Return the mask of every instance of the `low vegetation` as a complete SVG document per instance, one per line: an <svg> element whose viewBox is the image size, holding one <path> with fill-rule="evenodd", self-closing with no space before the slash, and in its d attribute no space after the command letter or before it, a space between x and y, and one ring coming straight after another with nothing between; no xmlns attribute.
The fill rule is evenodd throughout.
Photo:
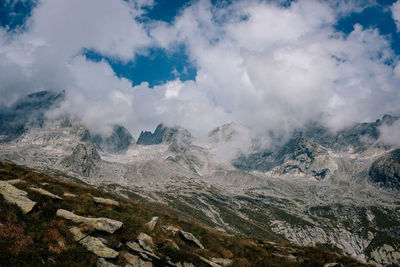
<svg viewBox="0 0 400 267"><path fill-rule="evenodd" d="M65 180L58 179L38 172L34 170L7 162L0 162L0 180L20 179L24 181L13 185L29 193L27 197L38 203L29 214L23 214L17 206L9 203L0 195L0 266L94 266L99 258L76 242L68 229L75 224L68 220L56 216L56 210L65 209L82 216L111 218L123 222L123 226L112 234L97 233L93 228L83 225L78 225L82 232L105 238L109 247L118 251L127 250L126 242L136 239L139 233L144 232L152 236L155 246L155 253L162 261L154 262L154 266L167 266L162 264L168 259L172 262L191 262L196 266L209 266L202 259L222 258L232 260L231 266L323 266L327 263L339 263L345 266L365 266L353 259L312 247L297 247L282 242L278 244L267 240L228 235L223 234L201 224L189 217L179 217L180 212L174 212L172 208L164 209L156 204L146 205L141 204L144 200L136 201L133 194L130 199L121 198L92 187ZM205 249L201 249L186 242L179 237L163 230L161 225L171 225L191 233L204 245ZM109 198L119 202L119 206L111 206L95 203L93 197ZM63 198L62 200L54 199L28 189L31 187L42 188ZM155 228L151 231L145 224L154 216L158 216L159 220ZM126 262L121 256L110 262L123 266ZM62 196L65 192L73 194L78 197ZM175 243L179 248L174 247L169 240Z"/></svg>

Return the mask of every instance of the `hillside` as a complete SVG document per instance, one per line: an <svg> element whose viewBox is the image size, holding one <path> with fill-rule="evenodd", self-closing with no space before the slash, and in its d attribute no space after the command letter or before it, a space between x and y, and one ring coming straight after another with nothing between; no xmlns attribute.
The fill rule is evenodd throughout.
<svg viewBox="0 0 400 267"><path fill-rule="evenodd" d="M0 261L2 266L94 266L114 266L110 264L125 266L187 266L337 266L332 263L347 266L365 266L353 259L312 247L302 247L290 245L284 242L275 243L264 239L255 239L242 236L221 234L201 224L192 218L159 204L149 203L138 196L132 195L130 199L122 198L91 187L66 180L60 180L25 167L6 162L0 162L1 187L0 206ZM11 186L28 193L24 196L36 203L32 210L23 212L18 205L10 203ZM89 221L75 222L65 218L60 210L70 211L77 215L92 217L102 217L122 222L122 227L115 223L93 223ZM106 261L97 255L107 257ZM108 229L112 226L118 229ZM147 223L152 221L153 225Z"/></svg>

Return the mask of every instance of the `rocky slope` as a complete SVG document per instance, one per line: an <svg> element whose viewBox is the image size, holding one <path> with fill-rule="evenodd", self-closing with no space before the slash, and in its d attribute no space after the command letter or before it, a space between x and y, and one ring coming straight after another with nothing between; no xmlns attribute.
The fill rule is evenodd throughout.
<svg viewBox="0 0 400 267"><path fill-rule="evenodd" d="M209 134L209 144L202 144L182 127L171 127L161 124L152 132L142 132L136 144L125 142L130 135L123 130L114 130L110 137L104 137L99 141L92 137L88 128L75 118L66 115L58 118L29 126L18 136L9 135L0 146L0 158L26 165L63 179L68 178L91 185L124 197L134 195L155 205L165 204L221 233L238 234L278 241L283 239L294 244L304 246L316 246L369 262L383 265L400 264L400 203L398 199L398 168L397 150L383 143L380 136L380 126L393 124L398 118L387 115L375 122L358 124L335 133L317 124L311 124L306 128L297 130L289 140L278 140L273 148L262 149L258 146L228 162L219 160L218 151L238 151L241 146L231 147L232 141L253 142L247 139L246 130L233 124L223 125Z"/></svg>
<svg viewBox="0 0 400 267"><path fill-rule="evenodd" d="M1 184L8 184L8 190L0 186L0 262L2 266L184 266L310 266L332 266L336 265L355 266L365 266L356 260L312 247L296 247L283 242L276 243L265 240L222 234L200 224L189 216L184 216L166 205L150 203L133 194L128 198L121 198L90 187L81 185L65 180L59 180L30 169L0 161ZM27 210L25 205L8 196L21 195L21 191L27 199L37 204ZM99 198L103 200L100 204L94 200Z"/></svg>

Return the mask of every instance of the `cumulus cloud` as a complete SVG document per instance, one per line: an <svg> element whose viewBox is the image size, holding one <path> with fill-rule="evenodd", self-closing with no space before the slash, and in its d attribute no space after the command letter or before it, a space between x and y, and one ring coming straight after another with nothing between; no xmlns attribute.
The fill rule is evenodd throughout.
<svg viewBox="0 0 400 267"><path fill-rule="evenodd" d="M381 134L381 138L384 143L390 145L397 147L400 147L400 120L396 120L392 125L382 125L379 129Z"/></svg>
<svg viewBox="0 0 400 267"><path fill-rule="evenodd" d="M396 24L397 30L399 33L400 31L400 0L396 1L391 7L392 16Z"/></svg>
<svg viewBox="0 0 400 267"><path fill-rule="evenodd" d="M181 11L171 24L159 21L137 20L143 13L143 5L152 6L153 1L79 0L42 0L34 10L27 23L27 32L11 35L0 28L0 90L3 102L8 102L19 93L41 89L67 90L67 99L64 109L75 113L86 121L90 127L98 131L113 123L124 123L135 136L141 131L153 129L159 122L182 125L197 135L205 134L212 128L233 121L251 129L252 134L262 135L268 132L287 133L311 120L318 121L336 129L357 121L371 121L386 113L398 114L400 95L398 85L400 81L399 60L390 47L390 40L375 29L354 25L353 31L347 35L337 31L334 27L340 17L352 11L359 11L366 6L364 1L331 1L301 0L292 2L289 6L281 6L278 1L236 1L222 8L204 0L196 1ZM134 60L136 54L155 46L170 50L183 43L189 58L197 69L197 75L194 81L168 81L164 84L150 88L146 82L133 87L128 79L119 78L106 61L92 62L81 55L82 49L93 49L104 55L122 60Z"/></svg>

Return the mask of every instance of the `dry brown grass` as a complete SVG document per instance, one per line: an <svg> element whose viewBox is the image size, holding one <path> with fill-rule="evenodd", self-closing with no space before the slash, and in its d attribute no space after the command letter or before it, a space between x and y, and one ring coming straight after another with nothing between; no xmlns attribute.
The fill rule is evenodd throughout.
<svg viewBox="0 0 400 267"><path fill-rule="evenodd" d="M10 242L11 243L9 247L8 246L8 251L13 255L18 255L23 252L28 248L28 246L32 244L32 238L29 236L25 235L23 227L8 223L4 224L0 224L0 237L1 238Z"/></svg>

